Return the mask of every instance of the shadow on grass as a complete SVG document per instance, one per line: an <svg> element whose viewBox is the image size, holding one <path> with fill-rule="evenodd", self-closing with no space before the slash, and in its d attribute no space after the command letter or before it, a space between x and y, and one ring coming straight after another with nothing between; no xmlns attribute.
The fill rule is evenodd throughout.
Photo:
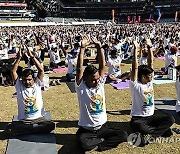
<svg viewBox="0 0 180 154"><path fill-rule="evenodd" d="M78 154L82 154L84 153L77 145L76 136L75 133L77 132L74 132L74 134L55 134L56 141L57 142L55 143L63 146L59 149L58 154L65 154L69 153ZM126 130L129 135L132 131L130 127L129 122L118 122L108 121L107 124L109 128L118 129L123 131ZM74 121L55 121L53 122L57 122L56 127L65 128L69 128L74 127L78 128L78 121L76 120ZM0 140L2 140L9 139L8 134L7 136L4 132L0 132ZM3 121L2 126L0 122L1 130L3 130L8 123L9 122L4 122ZM34 141L32 137L32 140L29 141L33 142ZM44 142L43 140L42 142Z"/></svg>
<svg viewBox="0 0 180 154"><path fill-rule="evenodd" d="M127 133L131 133L132 131L130 127L129 122L118 122L108 121L107 124L109 128L118 129L123 131L127 131ZM55 121L53 122L57 122L56 127L63 128L71 128L73 127L78 128L78 121Z"/></svg>
<svg viewBox="0 0 180 154"><path fill-rule="evenodd" d="M120 110L118 111L107 111L106 110L107 114L116 115L130 115L130 110Z"/></svg>
<svg viewBox="0 0 180 154"><path fill-rule="evenodd" d="M79 148L77 144L78 144L76 140L76 135L74 134L55 134L56 140L56 144L59 144L63 146L59 149L58 154L81 154L85 153L80 149L82 148Z"/></svg>
<svg viewBox="0 0 180 154"><path fill-rule="evenodd" d="M56 138L56 143L62 145L63 145L59 151L58 150L58 154L65 154L69 153L78 154L83 154L84 152L77 146L76 135L74 134L55 134ZM133 132L132 131L130 127L129 122L118 122L108 121L107 124L109 128L118 129L124 131L125 131L129 134ZM78 128L78 121L54 121L57 122L56 127L65 128L69 128L73 127Z"/></svg>

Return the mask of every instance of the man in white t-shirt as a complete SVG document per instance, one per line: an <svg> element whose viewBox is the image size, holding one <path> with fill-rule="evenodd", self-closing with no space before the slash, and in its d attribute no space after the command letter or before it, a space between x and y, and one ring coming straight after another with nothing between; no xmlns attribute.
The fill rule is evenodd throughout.
<svg viewBox="0 0 180 154"><path fill-rule="evenodd" d="M148 55L148 60L147 58L148 65L141 65L138 67L137 57L137 53L136 48L137 50L138 45L136 41L134 41L135 50L133 59L132 64L130 87L132 96L132 103L131 116L132 116L130 124L132 129L136 132L142 133L141 134L141 143L137 146L144 146L149 143L150 140L161 136L164 137L168 137L172 135L171 129L170 128L174 122L174 118L170 115L165 115L161 116L154 114L154 93L153 84L152 82L154 70L153 69L153 54L151 50L151 47L150 42L149 40L147 45Z"/></svg>
<svg viewBox="0 0 180 154"><path fill-rule="evenodd" d="M33 55L30 50L29 51L27 47L27 51L29 58L33 61L36 66L38 70L38 74L36 78L34 76L34 71L30 69L26 69L22 72L22 76L21 80L18 76L17 72L18 66L22 57L21 49L18 53L17 58L13 66L12 71L12 77L14 81L16 90L17 92L18 114L18 122L14 122L14 121L6 127L5 131L10 134L12 135L16 135L28 133L48 133L52 131L55 127L55 124L51 121L47 120L44 118L45 112L42 97L41 87L41 83L43 79L44 72L42 67L39 62Z"/></svg>
<svg viewBox="0 0 180 154"><path fill-rule="evenodd" d="M97 48L98 56L99 69L92 65L88 65L83 72L83 61L84 53L86 46L90 44L90 39L88 36L84 36L82 42L80 52L78 58L77 64L76 85L76 90L78 98L80 111L79 120L78 124L79 128L76 134L77 139L80 146L84 151L88 151L95 150L102 151L113 148L117 147L119 143L126 142L127 140L127 133L122 131L118 130L109 129L106 125L107 119L105 99L104 84L104 78L105 60L103 50L100 42L96 40L92 40L96 47Z"/></svg>

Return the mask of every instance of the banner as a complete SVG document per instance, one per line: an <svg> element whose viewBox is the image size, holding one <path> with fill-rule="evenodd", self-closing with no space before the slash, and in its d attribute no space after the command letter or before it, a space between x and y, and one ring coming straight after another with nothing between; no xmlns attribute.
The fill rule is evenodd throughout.
<svg viewBox="0 0 180 154"><path fill-rule="evenodd" d="M27 7L27 3L0 3L0 6L5 6L18 7Z"/></svg>

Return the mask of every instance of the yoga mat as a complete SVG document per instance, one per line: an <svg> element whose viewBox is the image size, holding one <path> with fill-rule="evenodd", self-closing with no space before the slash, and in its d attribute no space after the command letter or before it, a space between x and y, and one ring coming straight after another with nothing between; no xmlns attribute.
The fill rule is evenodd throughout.
<svg viewBox="0 0 180 154"><path fill-rule="evenodd" d="M171 115L178 121L180 121L180 117L176 112L175 106L176 104L176 100L172 98L159 98L155 100L155 107L160 110L162 110L162 111Z"/></svg>
<svg viewBox="0 0 180 154"><path fill-rule="evenodd" d="M55 134L54 136L53 130L51 133L43 134L28 134L20 135L13 137L9 139L7 148L6 153L7 154L57 154L56 143ZM51 116L49 112L46 112L45 117L46 119L50 120L51 118ZM14 116L13 119L13 121L17 121L17 116Z"/></svg>
<svg viewBox="0 0 180 154"><path fill-rule="evenodd" d="M165 60L165 57L163 56L159 57L156 57L156 59L163 60Z"/></svg>
<svg viewBox="0 0 180 154"><path fill-rule="evenodd" d="M120 66L124 66L126 65L121 63ZM109 67L108 64L109 63L104 64L108 67Z"/></svg>
<svg viewBox="0 0 180 154"><path fill-rule="evenodd" d="M176 81L172 80L171 80L167 78L154 78L153 83L156 84L161 84L174 83Z"/></svg>
<svg viewBox="0 0 180 154"><path fill-rule="evenodd" d="M62 68L57 68L53 69L53 72L58 73L67 72L68 68L66 67L60 67Z"/></svg>
<svg viewBox="0 0 180 154"><path fill-rule="evenodd" d="M9 57L15 57L16 55L16 53L12 53L14 54L8 54Z"/></svg>
<svg viewBox="0 0 180 154"><path fill-rule="evenodd" d="M76 93L75 84L75 82L66 82L66 83L68 87L72 93Z"/></svg>
<svg viewBox="0 0 180 154"><path fill-rule="evenodd" d="M12 98L17 98L17 92L15 92L14 94L13 92Z"/></svg>
<svg viewBox="0 0 180 154"><path fill-rule="evenodd" d="M129 80L127 80L124 82L117 83L111 82L110 85L112 86L116 89L118 90L122 89L126 89L129 88Z"/></svg>

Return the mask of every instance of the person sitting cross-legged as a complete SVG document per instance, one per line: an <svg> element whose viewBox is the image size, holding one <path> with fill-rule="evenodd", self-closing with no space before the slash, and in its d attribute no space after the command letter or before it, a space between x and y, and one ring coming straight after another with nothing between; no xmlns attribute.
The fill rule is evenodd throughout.
<svg viewBox="0 0 180 154"><path fill-rule="evenodd" d="M78 121L79 128L76 134L77 140L81 148L85 151L90 151L95 150L102 151L117 147L121 143L127 141L127 133L124 131L112 129L108 128L106 123L107 119L105 99L104 85L105 81L104 76L105 62L104 53L100 42L96 40L93 40L97 50L98 57L99 69L98 69L93 65L88 65L83 71L83 63L85 47L91 43L89 36L84 36L81 45L80 52L78 56L77 66L76 81L76 90L78 98L80 112L79 123Z"/></svg>
<svg viewBox="0 0 180 154"><path fill-rule="evenodd" d="M48 133L52 131L55 127L55 124L50 120L45 119L44 114L45 116L45 112L42 97L41 87L41 83L43 79L44 72L42 67L39 62L33 55L29 49L27 47L27 51L29 58L33 61L36 66L38 70L38 74L36 78L34 76L34 71L30 69L27 69L23 70L22 74L22 78L19 78L17 72L18 66L22 57L22 54L21 49L18 53L17 58L13 66L12 71L12 77L14 81L17 93L18 113L18 118L17 116L18 121L13 121L12 123L8 124L6 128L5 127L5 132L9 134L14 136L17 135L31 133Z"/></svg>
<svg viewBox="0 0 180 154"><path fill-rule="evenodd" d="M121 73L121 69L120 65L123 58L123 54L119 55L117 52L117 50L111 50L110 55L108 58L108 74L107 79L109 82L114 81L116 83L123 81L126 81L124 80L129 79L130 75L130 72Z"/></svg>
<svg viewBox="0 0 180 154"><path fill-rule="evenodd" d="M147 64L149 65L142 65L138 66L137 57L137 50L138 44L135 40L134 42L135 49L132 64L132 68L130 82L130 86L132 97L132 101L131 116L132 116L130 124L131 127L135 132L140 133L141 137L141 143L137 146L144 146L152 141L158 137L168 137L172 135L172 132L170 128L174 122L174 118L170 115L157 115L156 112L154 114L154 94L153 83L152 81L154 72L153 67L153 54L151 50L150 40L147 44L148 55Z"/></svg>

